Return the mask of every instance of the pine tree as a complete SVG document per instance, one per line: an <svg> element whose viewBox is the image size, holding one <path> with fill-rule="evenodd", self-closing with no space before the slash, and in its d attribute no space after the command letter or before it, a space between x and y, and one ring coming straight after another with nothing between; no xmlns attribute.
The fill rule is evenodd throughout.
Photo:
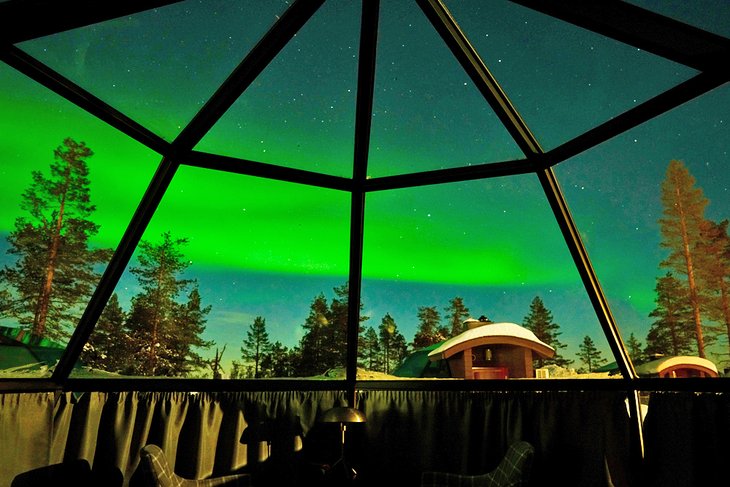
<svg viewBox="0 0 730 487"><path fill-rule="evenodd" d="M271 349L271 345L266 327L265 319L258 315L248 329L241 348L241 353L244 360L252 364L253 378L262 378L261 370L262 362Z"/></svg>
<svg viewBox="0 0 730 487"><path fill-rule="evenodd" d="M661 195L664 216L659 220L662 237L661 247L668 248L671 254L660 264L686 277L689 302L691 308L698 355L705 358L705 341L702 324L700 305L702 291L697 280L696 270L696 249L701 240L701 224L704 220L704 211L708 202L700 188L695 187L695 179L681 161L672 160L669 164L665 179L662 184Z"/></svg>
<svg viewBox="0 0 730 487"><path fill-rule="evenodd" d="M561 367L565 367L572 364L573 360L567 359L560 355L559 350L567 347L557 339L561 334L559 325L553 322L553 317L551 312L547 309L539 296L535 296L530 305L530 311L523 321L523 326L534 333L538 339L555 349L555 355L550 358L539 358L534 361L537 368L543 367L546 365L554 364Z"/></svg>
<svg viewBox="0 0 730 487"><path fill-rule="evenodd" d="M441 317L436 307L418 307L418 313L419 325L414 337L412 344L414 350L426 347L446 339L448 334L448 330L440 325Z"/></svg>
<svg viewBox="0 0 730 487"><path fill-rule="evenodd" d="M657 279L656 290L656 308L648 315L655 318L646 337L645 355L649 356L656 355L683 355L691 352L694 336L692 322L692 310L687 297L687 289L670 273Z"/></svg>
<svg viewBox="0 0 730 487"><path fill-rule="evenodd" d="M445 309L446 315L450 328L449 337L454 337L465 331L464 321L469 315L469 309L465 306L461 297L455 297L449 301L449 305Z"/></svg>
<svg viewBox="0 0 730 487"><path fill-rule="evenodd" d="M589 336L585 336L583 341L579 346L579 352L577 355L586 366L589 373L606 361L602 356L601 352L596 347L593 341Z"/></svg>
<svg viewBox="0 0 730 487"><path fill-rule="evenodd" d="M717 223L705 219L700 226L702 239L697 248L699 259L698 273L703 284L703 288L706 292L706 307L709 318L721 325L711 331L725 336L730 352L730 237L728 233L728 220Z"/></svg>
<svg viewBox="0 0 730 487"><path fill-rule="evenodd" d="M204 317L211 308L201 308L199 294L194 287L188 296L188 302L183 304L178 302L179 295L195 284L193 280L179 278L189 265L189 261L185 259L181 249L187 242L185 238L174 240L167 231L162 236L162 241L156 245L145 241L139 242L138 267L132 267L131 272L137 279L142 291L131 299L131 307L126 324L131 340L132 349L130 355L132 359L128 372L139 375L154 375L177 376L185 374L202 363L194 348L204 348L212 344L200 338L204 328Z"/></svg>
<svg viewBox="0 0 730 487"><path fill-rule="evenodd" d="M90 336L81 353L81 361L88 366L112 372L121 372L126 366L127 350L129 346L128 338L124 331L125 314L119 303L118 296L114 292L103 310Z"/></svg>
<svg viewBox="0 0 730 487"><path fill-rule="evenodd" d="M50 176L45 176L39 171L32 171L32 183L22 195L21 208L29 216L16 218L15 228L8 237L8 253L18 258L13 266L5 266L0 272L0 283L7 287L2 292L0 307L4 315L17 319L20 325L36 336L59 340L66 339L82 311L82 307L90 295L99 278L94 265L105 262L111 257L111 249L92 249L88 241L98 233L99 226L90 220L96 208L91 204L89 170L86 160L94 154L83 142L79 143L67 137L60 146L54 150L54 161L50 167Z"/></svg>

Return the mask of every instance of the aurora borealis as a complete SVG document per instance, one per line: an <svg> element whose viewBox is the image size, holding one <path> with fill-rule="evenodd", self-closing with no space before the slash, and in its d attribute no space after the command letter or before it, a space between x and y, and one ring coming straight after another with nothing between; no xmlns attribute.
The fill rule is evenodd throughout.
<svg viewBox="0 0 730 487"><path fill-rule="evenodd" d="M611 362L607 344L539 183L534 174L369 193L366 199L362 302L373 327L389 312L409 342L416 328L418 306L445 307L453 296L461 296L473 314L521 324L533 297L539 294L561 328L566 357L573 357L583 336L590 335ZM234 354L254 316L265 316L271 339L294 346L313 297L347 281L350 199L345 192L181 166L143 238L154 241L164 230L191 240L185 251L191 261L190 276L198 280L205 305L212 305L206 336ZM664 252L659 246L659 189L669 159L683 160L710 201L707 216L718 221L730 217L728 156L730 92L726 86L563 163L554 169L625 339L632 332L642 341L649 327L656 279ZM184 3L24 43L18 46L163 137L171 141L284 9L287 2L269 2L267 12L243 2L216 2L213 10L204 1ZM693 76L690 69L508 3L446 2L469 38L546 150ZM195 149L350 178L352 172L359 19L359 3L329 1L322 8L203 139ZM384 0L382 7L368 175L373 177L521 158L519 150L416 5ZM46 170L54 149L67 135L86 143L96 154L90 159L92 199L101 230L94 244L115 248L161 157L3 64L0 68L0 238L11 231L32 170ZM123 307L134 292L134 282L127 272L117 287Z"/></svg>

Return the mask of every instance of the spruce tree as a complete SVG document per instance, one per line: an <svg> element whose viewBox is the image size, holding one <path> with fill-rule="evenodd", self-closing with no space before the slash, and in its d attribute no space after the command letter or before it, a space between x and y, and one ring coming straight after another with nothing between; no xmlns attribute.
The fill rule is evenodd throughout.
<svg viewBox="0 0 730 487"><path fill-rule="evenodd" d="M449 301L449 305L445 309L446 315L450 328L449 337L454 337L465 331L464 321L469 315L469 310L465 305L461 297L454 297Z"/></svg>
<svg viewBox="0 0 730 487"><path fill-rule="evenodd" d="M308 376L321 374L333 366L334 358L332 347L334 336L329 318L329 308L324 293L316 296L310 306L310 311L303 326L305 332L300 341L298 359L295 373L300 376Z"/></svg>
<svg viewBox="0 0 730 487"><path fill-rule="evenodd" d="M700 357L705 357L705 342L701 314L701 298L702 292L697 277L697 247L701 240L701 224L704 220L704 211L708 202L701 189L695 186L695 179L681 161L672 160L669 164L661 189L661 199L663 207L663 216L659 221L662 238L661 246L668 249L670 253L661 265L685 277L687 287L689 304L691 308L697 352Z"/></svg>
<svg viewBox="0 0 730 487"><path fill-rule="evenodd" d="M178 307L178 315L176 319L177 331L174 335L172 344L175 350L173 361L173 375L185 375L197 368L205 368L208 362L197 351L210 348L215 342L202 339L206 326L207 316L212 308L208 306L202 307L202 299L197 284L193 280L191 289L187 296L187 300Z"/></svg>
<svg viewBox="0 0 730 487"><path fill-rule="evenodd" d="M577 355L586 366L589 373L607 361L602 357L600 350L598 350L593 341L589 336L585 336L583 341L579 346L579 352Z"/></svg>
<svg viewBox="0 0 730 487"><path fill-rule="evenodd" d="M87 342L84 346L80 357L82 362L87 366L112 372L119 372L124 370L127 361L128 337L124 332L125 314L119 303L118 296L114 292L103 310Z"/></svg>
<svg viewBox="0 0 730 487"><path fill-rule="evenodd" d="M242 358L247 362L252 364L253 378L262 378L262 363L265 359L265 356L271 351L271 344L266 327L265 320L262 316L257 316L247 331L241 349Z"/></svg>
<svg viewBox="0 0 730 487"><path fill-rule="evenodd" d="M388 312L382 319L378 329L378 333L381 346L383 370L386 374L390 374L407 354L407 345L404 337L399 331L396 322Z"/></svg>
<svg viewBox="0 0 730 487"><path fill-rule="evenodd" d="M427 307L423 306L418 308L418 314L419 324L412 343L413 350L415 350L423 348L446 339L448 335L448 330L440 325L441 317L436 307Z"/></svg>
<svg viewBox="0 0 730 487"><path fill-rule="evenodd" d="M268 352L264 355L262 365L267 377L290 377L294 376L294 352L277 340L271 346Z"/></svg>
<svg viewBox="0 0 730 487"><path fill-rule="evenodd" d="M648 316L655 318L646 337L645 355L649 356L656 355L684 355L692 352L694 337L694 332L691 306L687 298L688 294L686 287L669 272L664 276L657 279L656 289L656 307Z"/></svg>
<svg viewBox="0 0 730 487"><path fill-rule="evenodd" d="M626 348L630 358L634 364L641 363L644 357L640 341L636 337L632 331L626 343Z"/></svg>
<svg viewBox="0 0 730 487"><path fill-rule="evenodd" d="M0 270L0 283L4 288L0 294L0 311L5 315L16 319L21 326L37 336L58 340L67 339L100 276L93 267L110 259L111 249L95 249L90 246L90 239L98 233L99 225L91 220L96 207L91 204L89 170L86 161L94 152L83 143L67 137L60 146L54 150L54 161L47 176L38 171L32 171L32 183L22 195L21 209L28 214L15 219L15 228L8 237L9 248L7 252L17 258L15 263Z"/></svg>
<svg viewBox="0 0 730 487"><path fill-rule="evenodd" d="M550 358L539 358L535 359L535 367L539 368L547 365L554 364L564 368L573 363L573 361L560 355L559 350L567 347L558 338L561 334L559 325L553 321L552 313L547 309L539 296L535 296L530 305L530 311L523 321L523 326L533 332L538 339L555 349L555 355Z"/></svg>

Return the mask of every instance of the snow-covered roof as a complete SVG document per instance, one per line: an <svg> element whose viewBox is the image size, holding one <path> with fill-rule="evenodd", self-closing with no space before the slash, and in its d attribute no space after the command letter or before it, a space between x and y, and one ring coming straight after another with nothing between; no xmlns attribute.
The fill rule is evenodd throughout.
<svg viewBox="0 0 730 487"><path fill-rule="evenodd" d="M446 358L465 349L485 344L497 344L502 343L523 346L531 349L544 357L552 357L556 351L551 347L537 338L533 332L517 324L506 322L499 323L488 323L468 330L446 341L428 354L430 360L436 360Z"/></svg>
<svg viewBox="0 0 730 487"><path fill-rule="evenodd" d="M635 368L638 375L651 375L658 374L669 368L679 367L700 368L708 369L718 375L717 366L711 361L704 358L693 356L671 356L657 359L640 365Z"/></svg>

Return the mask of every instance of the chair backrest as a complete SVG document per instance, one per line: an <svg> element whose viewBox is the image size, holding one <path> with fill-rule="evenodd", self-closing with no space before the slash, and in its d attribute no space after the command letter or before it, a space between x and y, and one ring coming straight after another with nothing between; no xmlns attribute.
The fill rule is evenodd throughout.
<svg viewBox="0 0 730 487"><path fill-rule="evenodd" d="M488 474L488 485L496 487L516 487L528 485L530 475L534 456L534 448L530 443L523 441L519 441L510 445L503 459L495 470Z"/></svg>
<svg viewBox="0 0 730 487"><path fill-rule="evenodd" d="M143 447L140 452L141 464L143 471L145 482L151 487L180 487L184 481L173 472L162 449L155 444L150 444Z"/></svg>

